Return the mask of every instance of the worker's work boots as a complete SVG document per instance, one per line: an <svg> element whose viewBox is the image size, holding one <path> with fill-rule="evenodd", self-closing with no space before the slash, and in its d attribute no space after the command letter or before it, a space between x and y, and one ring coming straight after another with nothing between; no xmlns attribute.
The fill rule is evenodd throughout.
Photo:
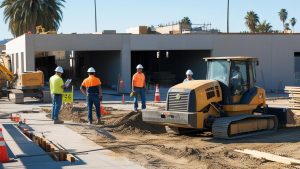
<svg viewBox="0 0 300 169"><path fill-rule="evenodd" d="M98 125L103 125L104 123L105 122L101 121L100 117L97 122Z"/></svg>
<svg viewBox="0 0 300 169"><path fill-rule="evenodd" d="M64 122L64 121L57 119L55 121L54 119L54 124L63 124Z"/></svg>

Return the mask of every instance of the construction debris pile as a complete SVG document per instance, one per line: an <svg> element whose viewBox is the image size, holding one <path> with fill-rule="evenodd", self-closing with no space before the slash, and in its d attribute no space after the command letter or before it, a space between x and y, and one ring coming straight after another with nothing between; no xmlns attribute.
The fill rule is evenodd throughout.
<svg viewBox="0 0 300 169"><path fill-rule="evenodd" d="M142 117L142 113L140 112L135 112L133 111L129 113L124 115L124 116L112 121L105 125L105 127L110 129L115 132L130 133L134 132L137 133L148 133L157 134L166 133L165 127L164 126L154 125L147 123L143 122Z"/></svg>
<svg viewBox="0 0 300 169"><path fill-rule="evenodd" d="M110 107L103 107L104 110L108 110L113 113L112 114L104 115L102 113L102 118L105 122L104 126L100 126L98 127L103 127L109 131L115 132L128 133L128 134L133 133L142 133L140 134L150 133L155 134L166 133L165 126L155 125L143 122L142 118L142 114L141 112L127 111L122 111L114 109ZM86 123L88 122L87 115L87 108L85 104L77 104L71 105L65 105L64 106L60 112L59 116L61 120L70 121L72 121L78 123ZM51 118L51 110L47 109L43 110L48 113L47 117ZM95 113L93 113L93 119L97 119Z"/></svg>

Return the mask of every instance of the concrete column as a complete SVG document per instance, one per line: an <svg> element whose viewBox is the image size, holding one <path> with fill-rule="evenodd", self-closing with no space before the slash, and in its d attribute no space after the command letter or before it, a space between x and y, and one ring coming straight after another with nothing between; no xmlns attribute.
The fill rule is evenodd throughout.
<svg viewBox="0 0 300 169"><path fill-rule="evenodd" d="M33 38L30 36L26 36L26 40L24 41L26 41L24 56L25 64L26 66L24 67L24 71L35 71L35 56L34 45Z"/></svg>
<svg viewBox="0 0 300 169"><path fill-rule="evenodd" d="M24 57L25 61L26 59L24 70L25 72L30 71L35 71L35 56L33 51L30 51L26 50Z"/></svg>
<svg viewBox="0 0 300 169"><path fill-rule="evenodd" d="M129 36L125 36L124 38L123 36L123 47L121 51L121 70L121 77L124 81L125 87L125 92L128 92L128 94L131 90L131 55L130 42L130 38Z"/></svg>

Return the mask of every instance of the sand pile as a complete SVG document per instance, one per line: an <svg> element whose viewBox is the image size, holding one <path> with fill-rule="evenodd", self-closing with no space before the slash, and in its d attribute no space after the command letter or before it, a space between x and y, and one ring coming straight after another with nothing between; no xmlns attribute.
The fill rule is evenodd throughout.
<svg viewBox="0 0 300 169"><path fill-rule="evenodd" d="M150 133L155 134L166 133L165 126L155 125L143 122L142 117L142 113L140 112L130 112L124 116L117 119L107 124L106 125L107 128L111 128L112 130L116 132L129 133Z"/></svg>
<svg viewBox="0 0 300 169"><path fill-rule="evenodd" d="M112 113L111 115L103 116L102 115L102 119L106 122L105 123L104 127L113 132L129 133L150 133L155 134L166 133L165 127L163 126L151 124L143 122L142 117L142 112L129 112L129 113L125 111L124 112L116 110L111 110L113 109L109 107L105 107L105 109L111 111ZM71 105L65 105L60 112L59 116L61 120L70 121L72 121L78 123L86 123L88 122L87 115L87 110L86 106L82 105L83 106L77 105L73 106ZM44 110L44 111L48 112L47 117L51 118L51 110ZM94 110L93 111L93 116L94 122L97 118Z"/></svg>

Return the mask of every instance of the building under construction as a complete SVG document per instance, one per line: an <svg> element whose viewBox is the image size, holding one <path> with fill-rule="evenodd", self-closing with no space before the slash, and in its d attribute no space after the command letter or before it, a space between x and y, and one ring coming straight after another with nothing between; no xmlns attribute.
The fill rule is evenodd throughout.
<svg viewBox="0 0 300 169"><path fill-rule="evenodd" d="M169 86L181 82L185 77L185 72L188 68L193 70L195 79L205 79L206 69L206 64L203 58L214 56L251 56L258 57L260 61L257 71L257 84L268 90L282 90L285 85L294 85L298 84L300 68L300 47L298 43L300 40L300 34L223 34L207 33L205 34L180 34L176 35L148 34L139 35L127 34L25 34L17 38L12 40L6 44L6 52L10 55L14 72L21 71L30 71L38 69L44 71L46 79L50 76L57 65L62 65L65 69L65 77L71 77L80 81L86 76L86 70L91 66L95 67L97 74L102 79L103 84L112 88L117 88L119 81L122 80L125 82L125 90L129 92L132 73L135 73L135 66L140 63L144 65L148 83L153 84L157 83Z"/></svg>

